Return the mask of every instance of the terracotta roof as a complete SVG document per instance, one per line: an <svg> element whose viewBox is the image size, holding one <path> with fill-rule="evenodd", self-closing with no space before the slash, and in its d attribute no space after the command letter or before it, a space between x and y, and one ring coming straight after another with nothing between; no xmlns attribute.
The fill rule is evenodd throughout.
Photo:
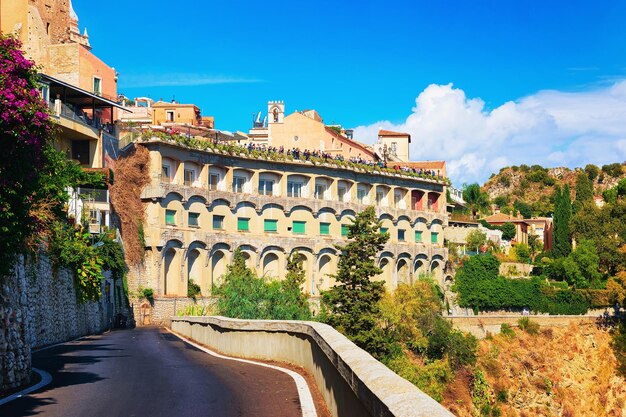
<svg viewBox="0 0 626 417"><path fill-rule="evenodd" d="M334 137L339 140L349 144L352 146L359 148L370 155L373 159L375 157L373 151L371 147L365 144L337 133L334 129L324 126L326 132L331 134Z"/></svg>
<svg viewBox="0 0 626 417"><path fill-rule="evenodd" d="M499 223L503 222L518 223L524 223L528 224L526 220L525 219L521 219L508 214L501 213L498 213L491 215L484 218L482 219L489 223Z"/></svg>
<svg viewBox="0 0 626 417"><path fill-rule="evenodd" d="M406 136L410 137L410 134L406 133L390 131L381 129L382 130L379 130L378 136Z"/></svg>

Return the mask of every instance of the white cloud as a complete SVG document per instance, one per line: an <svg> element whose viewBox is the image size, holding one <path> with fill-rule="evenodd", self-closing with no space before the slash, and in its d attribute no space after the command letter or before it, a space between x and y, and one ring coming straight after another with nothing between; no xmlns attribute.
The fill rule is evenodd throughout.
<svg viewBox="0 0 626 417"><path fill-rule="evenodd" d="M169 74L131 74L125 75L123 73L120 77L120 83L125 88L176 86L195 86L217 84L248 83L254 83L261 82L261 80L236 77L193 73L173 73Z"/></svg>
<svg viewBox="0 0 626 417"><path fill-rule="evenodd" d="M626 160L626 80L622 80L610 86L582 92L566 92L547 90L513 101L508 102L492 110L485 109L485 102L479 98L467 98L463 90L447 85L429 85L416 99L416 105L403 123L395 124L388 121L381 121L368 126L355 127L354 137L368 143L375 143L379 128L410 133L412 137L410 153L412 160L447 160L448 175L458 187L463 183L484 182L492 172L497 172L501 167L513 164L538 164L546 166L583 166L588 163L602 164Z"/></svg>

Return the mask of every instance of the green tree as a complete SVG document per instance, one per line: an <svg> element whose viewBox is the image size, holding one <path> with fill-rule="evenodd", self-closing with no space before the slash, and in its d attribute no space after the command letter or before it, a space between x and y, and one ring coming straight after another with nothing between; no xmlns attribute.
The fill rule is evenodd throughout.
<svg viewBox="0 0 626 417"><path fill-rule="evenodd" d="M296 258L290 260L288 275L284 281L267 281L263 278L257 276L255 272L246 266L242 252L238 248L234 254L231 264L227 268L227 272L222 278L223 282L220 286L214 289L214 294L218 297L217 308L220 314L229 317L248 319L299 320L309 320L311 315L305 296L300 293L300 286L302 282L303 274Z"/></svg>
<svg viewBox="0 0 626 417"><path fill-rule="evenodd" d="M296 250L289 258L287 264L287 273L285 279L280 282L281 290L280 292L281 296L280 302L276 302L272 317L285 317L285 319L304 320L311 320L311 314L307 298L307 294L301 290L305 282L305 272L303 266L304 258Z"/></svg>
<svg viewBox="0 0 626 417"><path fill-rule="evenodd" d="M529 245L528 245L524 243L517 243L515 246L515 253L518 261L524 263L528 263L531 259L531 254Z"/></svg>
<svg viewBox="0 0 626 417"><path fill-rule="evenodd" d="M468 233L466 240L468 247L477 252L479 252L480 247L482 247L486 242L486 234L482 232L478 229L474 229Z"/></svg>
<svg viewBox="0 0 626 417"><path fill-rule="evenodd" d="M532 206L529 204L520 200L517 200L514 204L514 208L521 214L524 219L529 219L533 216L532 210Z"/></svg>
<svg viewBox="0 0 626 417"><path fill-rule="evenodd" d="M603 165L602 167L602 171L606 173L608 175L615 178L618 178L623 174L622 165L618 163L614 163L612 164Z"/></svg>
<svg viewBox="0 0 626 417"><path fill-rule="evenodd" d="M587 203L572 217L570 224L572 235L579 241L584 239L593 241L599 258L600 271L607 275L612 276L616 274L621 264L624 264L624 256L619 252L619 248L626 242L626 203L621 200L610 203L599 209L594 203Z"/></svg>
<svg viewBox="0 0 626 417"><path fill-rule="evenodd" d="M600 170L596 165L592 164L587 164L584 169L589 179L589 180L593 182L598 176Z"/></svg>
<svg viewBox="0 0 626 417"><path fill-rule="evenodd" d="M510 201L510 199L508 195L501 195L494 198L493 203L502 208L508 205Z"/></svg>
<svg viewBox="0 0 626 417"><path fill-rule="evenodd" d="M622 197L626 196L626 178L622 178L618 183L616 187L617 195L618 197Z"/></svg>
<svg viewBox="0 0 626 417"><path fill-rule="evenodd" d="M594 245L592 241L583 239L578 244L575 250L570 253L567 257L558 259L551 263L548 268L548 274L553 280L565 281L569 284L577 288L586 288L590 286L597 286L602 276L599 271L599 259Z"/></svg>
<svg viewBox="0 0 626 417"><path fill-rule="evenodd" d="M503 231L502 239L505 240L509 241L516 237L516 228L515 224L508 222L499 227Z"/></svg>
<svg viewBox="0 0 626 417"><path fill-rule="evenodd" d="M554 254L558 257L567 257L571 251L571 236L569 223L572 216L572 209L569 185L566 184L562 190L559 186L555 187L554 202L555 207L554 220Z"/></svg>
<svg viewBox="0 0 626 417"><path fill-rule="evenodd" d="M528 238L528 245L530 250L531 260L534 262L536 255L542 252L544 247L544 246L543 242L539 239L539 236L534 234L530 234Z"/></svg>
<svg viewBox="0 0 626 417"><path fill-rule="evenodd" d="M384 282L371 280L383 271L375 265L375 256L383 247L389 236L380 232L380 225L377 219L374 207L368 207L362 212L356 215L352 223L348 227L348 244L337 246L340 253L337 272L333 277L338 284L323 293L322 300L324 307L329 310L326 320L331 325L343 333L359 346L378 358L384 358L389 352L389 342L377 324L379 313L379 302L384 293Z"/></svg>
<svg viewBox="0 0 626 417"><path fill-rule="evenodd" d="M613 187L615 188L606 189L603 193L602 195L605 202L606 203L613 204L617 202L618 196L618 192L617 187Z"/></svg>
<svg viewBox="0 0 626 417"><path fill-rule="evenodd" d="M573 207L573 212L576 213L581 207L585 202L593 201L593 185L587 174L583 172L580 172L577 177L576 188L576 198Z"/></svg>
<svg viewBox="0 0 626 417"><path fill-rule="evenodd" d="M475 219L477 213L486 211L489 206L489 197L487 193L482 191L480 185L475 182L474 184L466 185L463 190L463 198L471 212L472 215Z"/></svg>

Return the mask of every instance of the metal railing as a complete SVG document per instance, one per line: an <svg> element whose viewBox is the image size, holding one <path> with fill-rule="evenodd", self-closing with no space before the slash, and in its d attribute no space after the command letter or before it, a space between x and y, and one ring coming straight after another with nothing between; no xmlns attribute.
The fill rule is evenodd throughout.
<svg viewBox="0 0 626 417"><path fill-rule="evenodd" d="M115 126L109 123L103 123L99 117L91 117L81 109L71 105L71 104L59 101L58 104L54 102L50 102L48 103L52 113L57 116L65 118L92 128L95 133L100 133L97 131L102 130L114 136L116 135L116 131Z"/></svg>

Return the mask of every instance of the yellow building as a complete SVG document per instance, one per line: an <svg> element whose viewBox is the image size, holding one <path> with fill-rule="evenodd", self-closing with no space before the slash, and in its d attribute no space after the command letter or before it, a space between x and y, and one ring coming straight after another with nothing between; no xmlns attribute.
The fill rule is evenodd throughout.
<svg viewBox="0 0 626 417"><path fill-rule="evenodd" d="M374 205L382 225L382 232L390 234L390 240L378 256L377 263L384 271L380 277L391 290L403 282L408 283L416 279L419 274L432 272L443 286L447 256L443 240L443 231L447 224L446 202L446 181L405 174L397 174L317 162L281 159L275 155L230 154L211 148L199 150L155 138L131 145L148 148L150 156L150 183L143 189L142 198L145 204L145 264L142 270L129 276L129 285L134 288L141 286L154 289L157 298L186 297L189 279L199 284L203 295L209 295L213 285L219 284L235 249L241 249L249 265L263 275L284 279L287 259L296 250L301 254L306 272L305 291L314 297L334 284L328 274L335 273L339 254L334 245L345 243L347 227L354 216L369 205Z"/></svg>
<svg viewBox="0 0 626 417"><path fill-rule="evenodd" d="M198 126L202 124L202 118L200 110L195 104L182 104L175 101L167 102L161 100L154 103L152 106L153 125L165 125L172 124Z"/></svg>
<svg viewBox="0 0 626 417"><path fill-rule="evenodd" d="M327 153L333 156L342 155L345 160L356 158L371 161L377 160L373 149L369 146L352 139L350 131L346 131L336 126L325 125L321 117L315 110L297 111L285 117L285 103L281 101L269 101L268 106L268 117L261 122L259 115L248 135L248 141L257 145L288 149L297 148L301 150L318 151Z"/></svg>

